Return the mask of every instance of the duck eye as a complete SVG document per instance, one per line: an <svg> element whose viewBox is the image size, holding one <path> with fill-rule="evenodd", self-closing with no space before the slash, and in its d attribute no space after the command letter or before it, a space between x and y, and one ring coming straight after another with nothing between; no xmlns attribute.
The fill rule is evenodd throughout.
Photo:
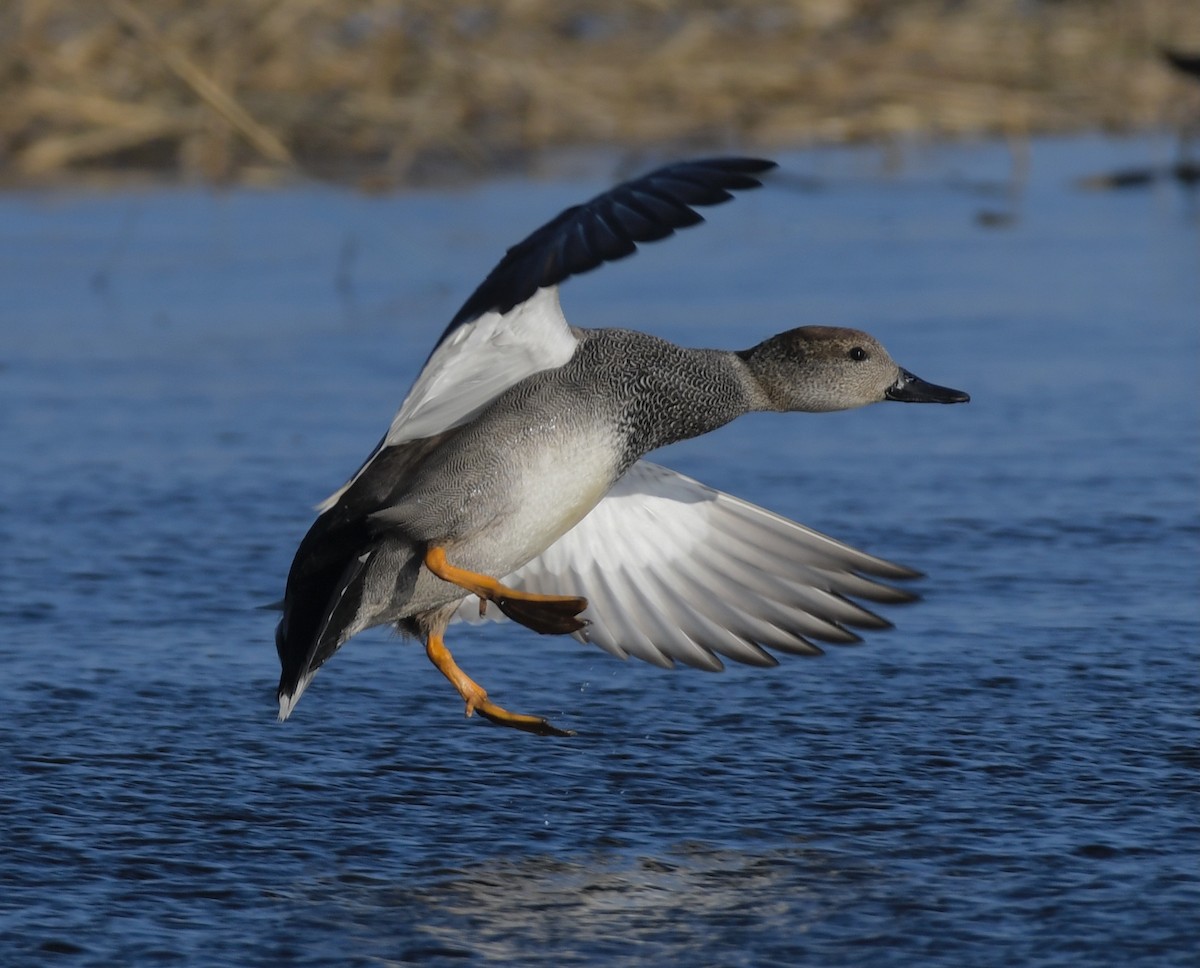
<svg viewBox="0 0 1200 968"><path fill-rule="evenodd" d="M861 347L856 346L849 351L849 357L855 361L862 361L867 359L868 353Z"/></svg>

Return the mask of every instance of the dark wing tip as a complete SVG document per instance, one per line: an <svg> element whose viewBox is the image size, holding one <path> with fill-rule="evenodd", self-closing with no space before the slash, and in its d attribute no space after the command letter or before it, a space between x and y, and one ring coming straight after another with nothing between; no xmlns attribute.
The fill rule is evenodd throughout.
<svg viewBox="0 0 1200 968"><path fill-rule="evenodd" d="M778 166L770 160L742 157L718 157L671 164L618 185L583 204L570 207L511 248L458 312L441 339L459 326L493 310L504 313L530 298L536 291L634 253L637 244L667 237L675 231L704 221L694 208L720 204L733 198L731 192L761 187L760 175Z"/></svg>

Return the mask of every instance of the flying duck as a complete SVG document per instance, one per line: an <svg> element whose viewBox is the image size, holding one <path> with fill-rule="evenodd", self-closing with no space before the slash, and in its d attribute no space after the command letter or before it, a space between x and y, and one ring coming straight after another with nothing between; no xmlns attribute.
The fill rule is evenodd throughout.
<svg viewBox="0 0 1200 968"><path fill-rule="evenodd" d="M703 220L694 209L729 201L733 191L757 188L774 162L747 158L716 158L668 165L567 209L511 249L450 321L380 443L349 481L327 499L293 557L277 629L279 719L286 719L320 667L351 637L373 626L390 625L423 641L428 657L474 712L495 723L543 735L571 735L540 717L510 712L496 704L455 662L443 639L452 620L507 617L541 634L570 634L620 657L720 670L722 657L759 666L776 665L775 653L820 654L817 642L859 642L856 631L890 624L853 600L895 604L916 596L877 579L908 580L920 573L863 552L642 458L657 447L709 432L750 411L835 411L882 401L961 403L968 394L925 382L897 365L875 338L858 330L809 326L782 332L744 350L689 349L628 328L574 328L559 309L558 284Z"/></svg>

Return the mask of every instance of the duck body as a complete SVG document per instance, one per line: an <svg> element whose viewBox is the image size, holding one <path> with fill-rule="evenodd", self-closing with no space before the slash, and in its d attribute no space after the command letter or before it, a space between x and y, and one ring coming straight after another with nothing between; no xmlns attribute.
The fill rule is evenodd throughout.
<svg viewBox="0 0 1200 968"><path fill-rule="evenodd" d="M373 523L402 532L416 542L443 544L452 560L471 570L505 576L542 552L590 512L634 461L660 446L714 430L749 409L748 395L738 376L742 365L734 354L686 349L646 334L628 330L602 329L582 332L577 350L567 364L529 376L496 398L494 403L426 458L402 500L372 516ZM414 608L426 608L437 585L428 582L429 594L418 594ZM441 587L442 595L456 591Z"/></svg>
<svg viewBox="0 0 1200 968"><path fill-rule="evenodd" d="M858 551L640 459L662 445L708 433L751 410L836 410L881 401L962 402L967 395L926 384L898 367L874 338L857 330L810 327L789 330L744 351L685 348L637 330L570 328L558 307L557 283L570 274L631 253L634 241L656 238L699 219L686 204L715 204L730 197L724 188L757 186L751 175L770 165L745 158L670 166L567 211L514 248L468 301L439 342L384 439L352 479L328 500L295 554L275 640L281 663L280 718L286 718L317 669L357 632L385 623L425 640L429 656L468 703L490 720L534 732L561 733L543 720L503 711L457 668L441 640L451 620L483 616L489 600L504 614L539 632L570 632L615 654L719 668L716 653L758 664L774 664L761 645L809 654L820 651L809 640L857 641L846 626L878 627L887 623L844 598L848 594L889 602L912 596L862 575L908 578L917 573ZM661 552L675 550L679 577L661 578L643 552ZM726 581L750 603L728 604L711 592ZM693 541L705 552L682 550Z"/></svg>
<svg viewBox="0 0 1200 968"><path fill-rule="evenodd" d="M310 572L310 562L333 559L316 583L288 597L336 598L340 609L320 635L320 650L331 652L357 633L380 624L397 624L410 634L421 635L422 624L413 618L463 601L463 590L419 567L423 548L439 544L457 565L479 573L508 575L535 558L593 510L623 473L649 450L716 429L752 407L743 363L732 353L684 348L642 332L619 329L578 330L579 345L566 364L530 375L499 395L486 410L447 434L399 445L365 471L341 500L315 523L296 557L291 582L299 586Z"/></svg>

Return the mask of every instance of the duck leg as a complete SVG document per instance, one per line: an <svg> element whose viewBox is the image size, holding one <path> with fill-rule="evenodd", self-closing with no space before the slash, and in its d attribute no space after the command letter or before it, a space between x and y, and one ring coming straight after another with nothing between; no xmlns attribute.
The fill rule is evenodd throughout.
<svg viewBox="0 0 1200 968"><path fill-rule="evenodd" d="M438 670L449 680L466 702L466 714L469 718L476 710L491 722L539 735L568 736L576 735L573 731L558 729L543 718L529 715L512 713L488 700L486 691L461 670L444 644L441 632L429 632L426 642L426 653Z"/></svg>
<svg viewBox="0 0 1200 968"><path fill-rule="evenodd" d="M535 631L545 634L563 634L578 631L586 626L586 621L578 618L579 613L587 608L587 599L579 597L542 595L520 591L504 585L494 578L451 565L446 559L445 549L434 544L427 549L424 559L425 566L439 578L463 588L483 601L492 601L511 619Z"/></svg>

